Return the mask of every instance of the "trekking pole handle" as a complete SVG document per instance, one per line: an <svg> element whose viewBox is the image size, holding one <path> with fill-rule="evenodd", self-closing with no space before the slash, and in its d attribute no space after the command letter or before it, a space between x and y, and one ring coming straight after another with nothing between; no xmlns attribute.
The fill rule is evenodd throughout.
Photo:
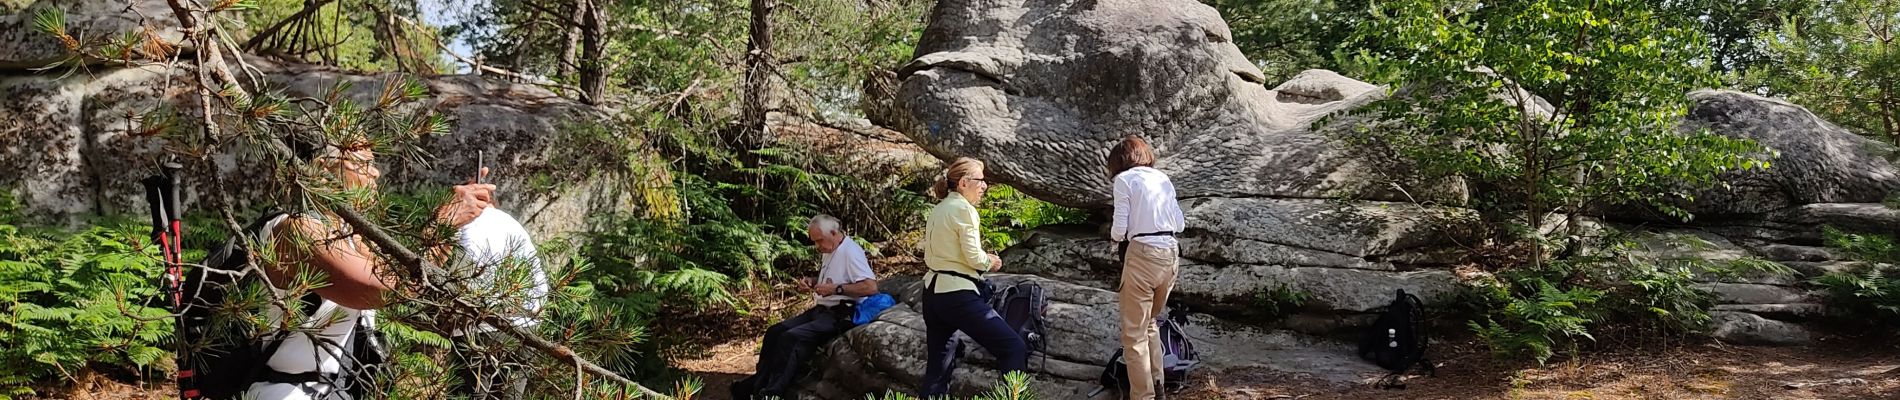
<svg viewBox="0 0 1900 400"><path fill-rule="evenodd" d="M179 172L182 170L182 165L174 162L167 162L161 165L161 172L164 177L163 198L168 219L172 221L181 221L185 213L180 200L180 193L182 186Z"/></svg>
<svg viewBox="0 0 1900 400"><path fill-rule="evenodd" d="M168 232L169 221L167 209L165 204L163 187L167 182L162 176L153 176L140 181L145 188L146 200L150 208L152 235L155 239Z"/></svg>

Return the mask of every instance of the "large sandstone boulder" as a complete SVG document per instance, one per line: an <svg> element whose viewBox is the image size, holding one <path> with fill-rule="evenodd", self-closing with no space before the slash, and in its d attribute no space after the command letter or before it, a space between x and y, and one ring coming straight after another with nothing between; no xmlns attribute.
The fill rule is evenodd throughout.
<svg viewBox="0 0 1900 400"><path fill-rule="evenodd" d="M1856 134L1822 119L1806 109L1788 102L1735 91L1704 90L1689 94L1694 104L1683 122L1684 129L1708 129L1717 134L1753 140L1780 154L1766 170L1728 173L1723 179L1727 187L1703 191L1689 209L1699 215L1763 214L1816 203L1880 203L1900 188L1900 171L1888 160L1895 153L1892 146Z"/></svg>
<svg viewBox="0 0 1900 400"><path fill-rule="evenodd" d="M1378 200L1407 200L1404 194L1371 184L1379 174L1310 128L1322 117L1384 97L1381 88L1324 71L1309 71L1271 90L1264 86L1262 74L1231 40L1232 33L1214 8L1189 0L1108 0L1074 3L1015 0L939 0L913 60L900 70L902 98L915 119L901 129L938 157L971 156L988 162L992 175L1038 198L1070 206L1101 208L1109 202L1103 160L1109 148L1125 134L1147 137L1160 155L1158 167L1172 175L1181 197L1253 197L1324 198L1354 196ZM1421 200L1463 201L1462 189L1413 193Z"/></svg>

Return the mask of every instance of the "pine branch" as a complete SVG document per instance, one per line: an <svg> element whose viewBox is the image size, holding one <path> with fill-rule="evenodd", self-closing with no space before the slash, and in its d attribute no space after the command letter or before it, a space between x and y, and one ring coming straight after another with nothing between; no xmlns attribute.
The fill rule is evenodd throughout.
<svg viewBox="0 0 1900 400"><path fill-rule="evenodd" d="M348 207L339 207L331 210L367 239L374 243L388 256L394 258L398 266L406 268L406 275L423 277L425 289L438 289L443 287L429 278L443 276L441 268L426 260L396 241L378 226L372 223ZM583 358L566 346L550 342L513 324L511 320L491 314L481 314L483 322L500 330L520 340L525 344L561 361L576 364L588 372L637 389L645 396L662 399L671 398L618 375ZM465 299L452 298L452 305L463 310L478 310L481 308L468 303Z"/></svg>
<svg viewBox="0 0 1900 400"><path fill-rule="evenodd" d="M236 98L248 98L249 94L231 72L215 41L215 26L206 26L199 23L201 15L191 7L197 3L186 4L187 0L166 0L183 28L202 51L198 52L199 72L208 71L213 79L208 81L201 76L197 83L206 132L216 132L211 105L215 101L226 100L226 95ZM406 278L419 278L423 290L436 293L453 293L434 280L443 276L441 268L417 255L349 207L335 207L332 211L374 243L384 255L395 259L397 266L402 268ZM581 366L586 371L636 389L647 398L671 399L586 360L565 346L550 342L513 324L508 320L489 315L482 320L554 358ZM274 140L262 140L266 151L292 165L300 163L285 144ZM448 311L479 315L482 308L472 305L467 300L449 296L452 300ZM243 57L240 53L230 57Z"/></svg>

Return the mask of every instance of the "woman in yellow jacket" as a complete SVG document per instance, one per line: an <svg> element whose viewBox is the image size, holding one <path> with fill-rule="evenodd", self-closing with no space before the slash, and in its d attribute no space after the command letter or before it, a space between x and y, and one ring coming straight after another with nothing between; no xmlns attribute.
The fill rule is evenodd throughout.
<svg viewBox="0 0 1900 400"><path fill-rule="evenodd" d="M1003 372L1022 371L1026 367L1027 345L988 304L987 285L983 283L983 273L1000 271L1001 261L996 255L987 253L981 247L978 213L975 207L988 187L981 162L970 158L960 158L949 164L944 176L932 188L933 195L943 199L928 214L924 242L925 264L932 271L926 275L922 312L927 327L926 348L928 364L920 386L921 396L931 398L948 395L957 344L951 337L958 331L964 332L997 358Z"/></svg>

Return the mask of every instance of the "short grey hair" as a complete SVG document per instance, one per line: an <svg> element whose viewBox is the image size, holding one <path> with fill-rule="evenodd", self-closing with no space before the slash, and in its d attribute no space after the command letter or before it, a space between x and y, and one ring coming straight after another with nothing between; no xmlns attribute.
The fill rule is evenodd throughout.
<svg viewBox="0 0 1900 400"><path fill-rule="evenodd" d="M818 214L810 219L807 225L808 228L816 228L828 235L837 236L842 234L841 222L837 218L824 214Z"/></svg>

